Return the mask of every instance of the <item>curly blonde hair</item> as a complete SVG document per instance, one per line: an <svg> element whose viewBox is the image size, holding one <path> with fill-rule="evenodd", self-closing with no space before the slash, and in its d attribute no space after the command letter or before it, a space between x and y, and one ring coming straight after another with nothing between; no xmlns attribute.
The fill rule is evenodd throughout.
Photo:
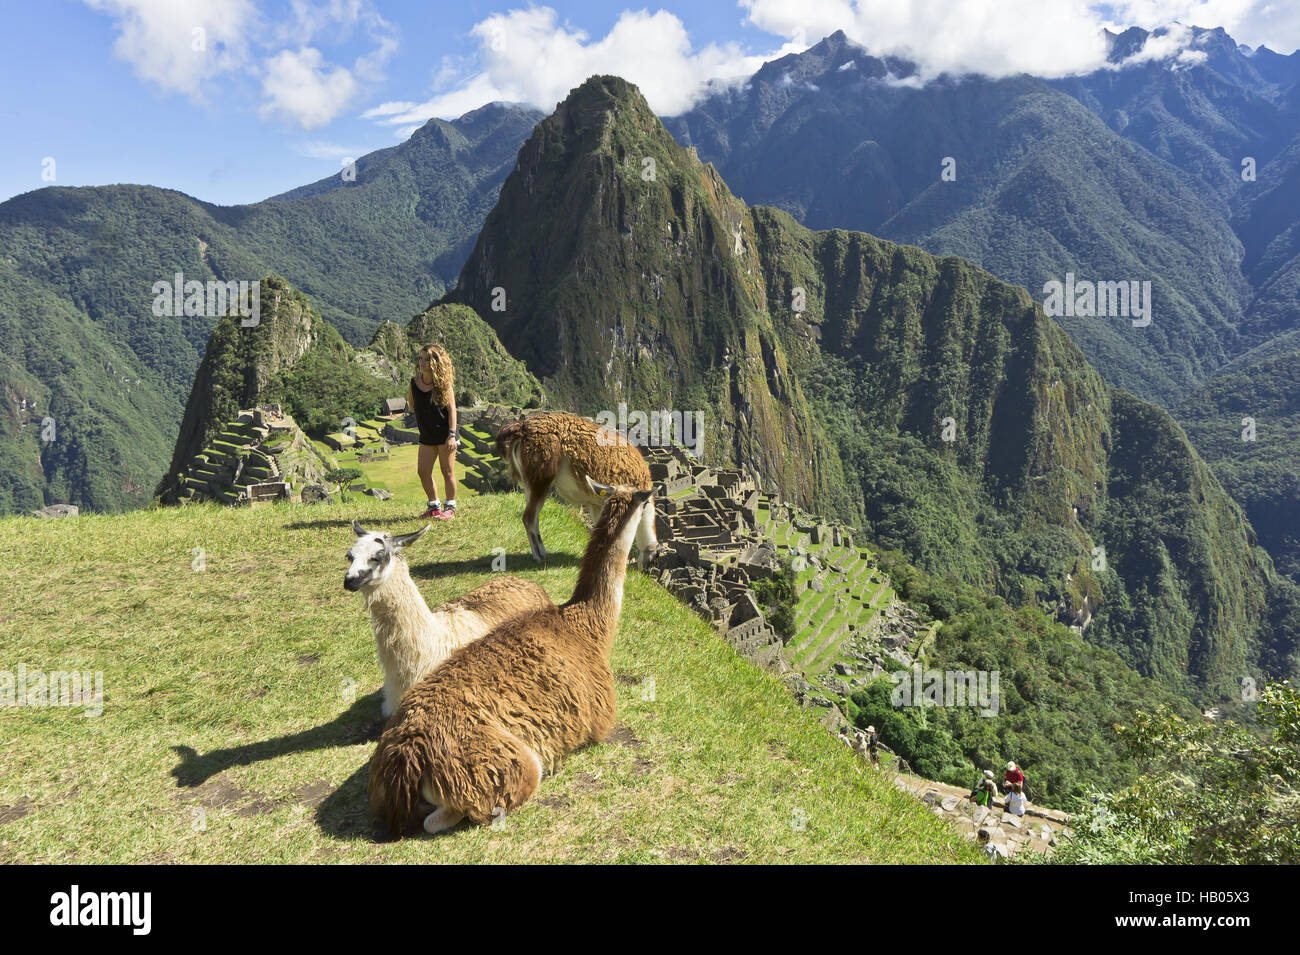
<svg viewBox="0 0 1300 955"><path fill-rule="evenodd" d="M429 371L432 387L432 393L441 397L440 405L454 405L454 369L450 356L440 344L427 344L420 349L419 354L429 356Z"/></svg>

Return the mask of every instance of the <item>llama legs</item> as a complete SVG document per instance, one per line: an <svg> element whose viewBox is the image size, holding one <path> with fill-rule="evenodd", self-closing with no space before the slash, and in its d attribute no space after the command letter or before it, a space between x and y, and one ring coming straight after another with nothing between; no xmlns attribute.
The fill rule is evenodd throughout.
<svg viewBox="0 0 1300 955"><path fill-rule="evenodd" d="M655 513L652 499L643 510L637 530L638 565L640 569L644 571L648 563L654 556L658 546L655 530Z"/></svg>
<svg viewBox="0 0 1300 955"><path fill-rule="evenodd" d="M453 827L463 820L465 814L445 807L441 807L425 817L422 827L430 834L436 834Z"/></svg>
<svg viewBox="0 0 1300 955"><path fill-rule="evenodd" d="M551 485L549 481L541 485L529 489L527 502L523 516L523 521L528 537L533 557L539 562L544 562L548 554L543 544L539 527L539 514Z"/></svg>

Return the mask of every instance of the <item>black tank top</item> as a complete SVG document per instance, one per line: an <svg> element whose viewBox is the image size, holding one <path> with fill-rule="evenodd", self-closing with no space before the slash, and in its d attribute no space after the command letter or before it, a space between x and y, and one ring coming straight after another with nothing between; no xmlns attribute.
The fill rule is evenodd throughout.
<svg viewBox="0 0 1300 955"><path fill-rule="evenodd" d="M416 378L412 378L410 384L414 404L412 408L423 443L441 444L445 443L449 430L449 406L434 403L433 391L426 392L420 389Z"/></svg>

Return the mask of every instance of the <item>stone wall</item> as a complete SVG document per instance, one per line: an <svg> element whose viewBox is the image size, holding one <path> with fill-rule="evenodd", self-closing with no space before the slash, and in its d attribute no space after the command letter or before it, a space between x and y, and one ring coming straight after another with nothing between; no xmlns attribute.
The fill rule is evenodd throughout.
<svg viewBox="0 0 1300 955"><path fill-rule="evenodd" d="M754 596L751 582L778 569L775 548L758 533L756 513L760 495L756 479L737 468L715 469L702 465L681 448L652 448L645 451L655 489L656 533L662 546L649 572L666 588L711 623L737 652L757 665L783 675L792 671L782 651L782 641L767 621Z"/></svg>
<svg viewBox="0 0 1300 955"><path fill-rule="evenodd" d="M174 491L163 499L164 504L184 504L209 501L232 506L295 499L305 486L322 483L329 466L291 417L283 413L277 405L267 405L240 411L234 419L223 424L215 438L188 462Z"/></svg>

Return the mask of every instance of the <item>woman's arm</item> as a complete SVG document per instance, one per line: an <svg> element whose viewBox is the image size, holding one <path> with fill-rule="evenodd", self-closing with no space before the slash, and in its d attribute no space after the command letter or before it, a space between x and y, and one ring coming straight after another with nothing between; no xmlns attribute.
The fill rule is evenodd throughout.
<svg viewBox="0 0 1300 955"><path fill-rule="evenodd" d="M457 412L454 390L450 387L448 387L444 396L444 400L448 409L448 420L450 433L448 439L448 443L453 445L453 447L458 447L459 442L458 435Z"/></svg>

